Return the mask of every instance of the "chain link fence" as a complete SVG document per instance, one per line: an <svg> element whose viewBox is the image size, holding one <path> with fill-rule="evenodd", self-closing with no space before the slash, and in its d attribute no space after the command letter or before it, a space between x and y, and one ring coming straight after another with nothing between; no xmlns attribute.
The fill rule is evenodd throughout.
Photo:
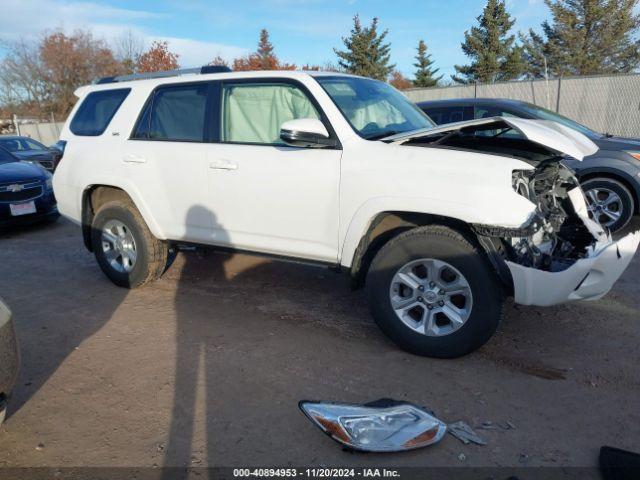
<svg viewBox="0 0 640 480"><path fill-rule="evenodd" d="M414 102L455 98L505 98L525 101L557 112L587 126L595 131L629 137L640 137L640 74L623 74L625 75L603 76L573 77L548 80L541 80L465 85L437 88L404 90L404 93Z"/></svg>

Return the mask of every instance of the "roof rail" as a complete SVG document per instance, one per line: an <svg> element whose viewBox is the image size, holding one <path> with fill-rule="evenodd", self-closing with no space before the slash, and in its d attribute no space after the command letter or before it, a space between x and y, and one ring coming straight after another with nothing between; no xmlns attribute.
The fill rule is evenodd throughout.
<svg viewBox="0 0 640 480"><path fill-rule="evenodd" d="M104 84L148 79L178 76L193 74L195 75L200 74L223 73L232 71L228 66L208 65L202 67L155 72L143 73L138 73L127 75L104 77L99 79L94 83L99 84Z"/></svg>

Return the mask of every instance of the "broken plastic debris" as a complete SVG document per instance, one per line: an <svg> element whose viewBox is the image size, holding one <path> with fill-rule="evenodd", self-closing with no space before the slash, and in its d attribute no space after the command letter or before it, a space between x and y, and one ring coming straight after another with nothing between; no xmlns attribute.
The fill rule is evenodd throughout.
<svg viewBox="0 0 640 480"><path fill-rule="evenodd" d="M462 421L459 421L448 425L448 432L452 435L457 438L465 444L474 443L480 445L486 445L486 443L481 437L477 435L469 425Z"/></svg>

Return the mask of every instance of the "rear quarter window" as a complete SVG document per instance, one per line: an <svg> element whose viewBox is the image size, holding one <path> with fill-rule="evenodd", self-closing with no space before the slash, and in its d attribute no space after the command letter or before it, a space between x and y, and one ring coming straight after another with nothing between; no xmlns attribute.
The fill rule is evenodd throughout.
<svg viewBox="0 0 640 480"><path fill-rule="evenodd" d="M82 136L99 136L104 132L118 109L129 93L131 89L115 89L93 92L87 95L80 106L71 122L70 127L71 132L75 135Z"/></svg>

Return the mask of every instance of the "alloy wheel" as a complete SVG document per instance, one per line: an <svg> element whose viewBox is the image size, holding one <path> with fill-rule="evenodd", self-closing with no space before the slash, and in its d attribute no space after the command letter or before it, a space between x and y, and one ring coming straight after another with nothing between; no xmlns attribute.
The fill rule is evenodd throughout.
<svg viewBox="0 0 640 480"><path fill-rule="evenodd" d="M611 190L603 187L589 189L585 192L589 214L591 218L597 221L602 225L609 228L620 219L624 212L624 208L622 200L618 194Z"/></svg>
<svg viewBox="0 0 640 480"><path fill-rule="evenodd" d="M470 317L473 305L473 297L469 283L462 273L450 264L441 260L426 258L412 261L399 268L392 279L389 292L390 303L397 316L406 326L419 333L429 336L435 337L448 335L460 329Z"/></svg>
<svg viewBox="0 0 640 480"><path fill-rule="evenodd" d="M122 222L118 220L111 220L106 222L102 230L102 236L101 236L103 252L106 260L113 269L121 273L130 273L133 269L135 265L137 257L136 243L130 229Z"/></svg>

